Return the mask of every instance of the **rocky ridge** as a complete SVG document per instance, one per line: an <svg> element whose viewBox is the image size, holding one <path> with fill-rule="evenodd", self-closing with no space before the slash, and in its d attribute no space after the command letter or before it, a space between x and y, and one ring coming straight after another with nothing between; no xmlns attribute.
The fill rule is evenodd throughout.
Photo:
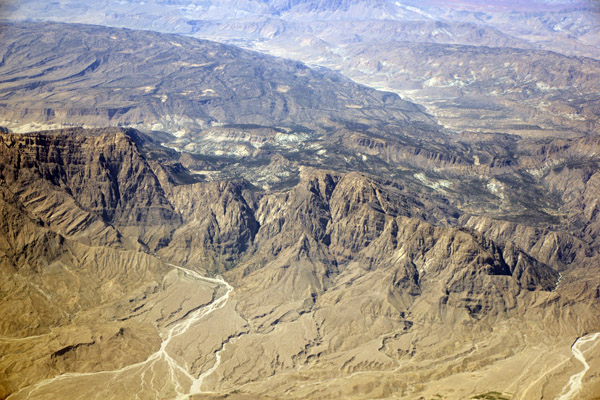
<svg viewBox="0 0 600 400"><path fill-rule="evenodd" d="M87 25L22 23L9 25L3 32L2 61L0 68L0 101L3 105L1 118L3 125L20 132L46 127L79 126L97 127L112 126L130 126L150 130L167 131L180 136L214 126L240 125L276 127L286 133L319 134L332 129L359 124L399 131L416 136L429 134L440 130L435 121L418 106L390 93L383 93L354 83L338 74L325 70L318 72L297 61L282 60L222 44L179 36Z"/></svg>
<svg viewBox="0 0 600 400"><path fill-rule="evenodd" d="M0 129L0 265L3 320L0 329L0 396L12 399L72 397L141 398L438 398L463 399L490 392L510 393L513 398L555 397L578 370L570 349L574 339L599 330L598 140L593 127L578 130L570 137L493 131L444 131L423 109L396 96L361 87L327 71L316 72L299 63L277 60L218 44L174 36L90 26L22 24L14 33L14 43L3 47L2 72L6 114L16 111L11 127L26 134ZM120 127L31 131L46 123L105 126L133 123L146 131ZM22 65L28 41L40 39L60 49L50 61L40 46L31 45L29 64ZM599 385L597 377L588 374L579 397L593 399ZM133 57L150 61L148 76L135 69L143 63L123 63ZM183 78L200 92L175 95ZM598 351L592 346L584 352L591 365L598 364ZM194 116L195 120L168 118L171 109ZM203 91L219 83L230 96ZM51 95L49 113L23 104L45 104ZM517 50L488 49L481 54L511 54ZM207 65L175 65L172 60L201 61ZM154 90L130 90L140 84L153 84ZM568 60L589 66L593 77L593 60ZM565 60L539 51L536 57ZM305 84L318 85L313 91L301 91ZM190 102L172 99L190 95ZM593 121L593 106L585 114ZM535 67L533 81L541 81Z"/></svg>
<svg viewBox="0 0 600 400"><path fill-rule="evenodd" d="M413 369L420 365L432 383L498 363L499 353L513 360L525 338L501 327L522 326L521 335L568 337L597 328L597 273L589 261L598 257L595 236L581 237L563 228L486 220L440 200L439 196L416 192L397 181L378 178L368 173L336 171L298 164L298 181L282 189L261 189L244 180L211 180L183 166L189 156L160 146L160 141L138 131L112 128L19 134L2 133L3 226L5 293L29 293L31 321L5 319L2 343L8 355L2 387L5 395L51 396L68 390L76 393L110 379L125 379L125 375L92 374L99 370L114 370L143 360L159 348L158 334L199 304L210 302L212 288L205 287L189 298L180 296L196 284L165 263L222 273L235 288L228 303L176 341L194 350L184 356L194 375L208 371L219 351L218 368L204 380L203 387L221 393L240 391L258 396L291 394L295 397L320 397L297 382L319 384L321 396L372 396L378 390L411 396L423 392L422 386L398 382L418 382ZM532 157L547 158L577 153L583 144L554 144ZM472 362L461 363L465 338L490 344L485 352L473 350ZM67 371L92 373L87 384L75 377L55 382L42 380ZM343 376L364 375L355 393L343 391ZM72 287L70 276L76 276L81 295L67 299L74 292L57 290L56 281ZM96 355L117 348L127 358L99 361ZM447 373L425 366L446 353ZM132 381L127 387L149 397L154 387ZM1 303L8 310L23 310L22 296ZM17 356L26 343L29 365ZM449 333L434 347L430 342L443 331ZM332 376L332 382L321 383L323 370ZM171 397L168 382L158 397ZM505 341L504 350L491 344L501 337ZM44 385L33 392L26 386L43 381ZM87 221L70 230L68 221ZM91 157L97 161L81 164L74 162ZM456 217L448 218L448 208L455 207ZM104 197L106 205L100 208L95 200ZM544 340L549 350L559 342ZM149 346L136 346L144 336ZM96 328L98 321L106 321L106 328ZM373 387L373 378L385 383ZM484 340L496 326L500 330Z"/></svg>
<svg viewBox="0 0 600 400"><path fill-rule="evenodd" d="M598 68L598 7L591 1L484 4L477 1L451 5L440 2L390 1L282 2L268 1L180 3L147 2L144 12L131 19L127 13L129 2L122 3L123 13L110 3L102 2L75 7L69 2L59 4L45 1L14 8L10 18L17 20L37 15L44 21L74 21L109 25L178 33L232 44L274 55L300 60L312 66L324 66L338 71L360 83L399 94L404 98L425 106L445 126L457 131L506 132L520 136L578 136L596 133L597 102L595 97ZM159 123L166 127L191 122L172 115ZM575 92L570 84L578 86Z"/></svg>

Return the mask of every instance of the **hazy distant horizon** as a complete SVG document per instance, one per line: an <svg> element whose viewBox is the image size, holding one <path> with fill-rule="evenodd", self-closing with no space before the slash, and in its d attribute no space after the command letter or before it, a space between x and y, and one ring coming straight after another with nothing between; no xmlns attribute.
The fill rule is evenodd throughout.
<svg viewBox="0 0 600 400"><path fill-rule="evenodd" d="M453 8L469 10L504 11L534 11L539 9L548 10L556 10L568 7L595 6L591 0L535 0L531 1L523 0L496 0L492 2L481 0L425 0L420 3L434 5L441 8Z"/></svg>
<svg viewBox="0 0 600 400"><path fill-rule="evenodd" d="M122 17L137 14L145 14L158 8L173 12L174 9L183 10L193 7L197 10L207 6L207 1L190 0L185 3L166 3L155 0L135 0L117 3L109 0L89 1L73 1L67 0L59 3L53 0L0 0L0 19L29 19L28 13L35 14L30 17L35 20L56 20L62 15L55 15L57 10L66 9L70 11L80 10L83 15L91 9L104 12L103 17L108 17L107 11L125 6L125 10L121 9ZM600 7L597 3L591 0L496 0L492 2L481 0L424 0L420 1L408 0L382 0L381 3L387 3L393 6L407 6L421 8L434 7L451 10L479 11L488 12L522 12L549 11L575 7ZM275 1L261 0L251 0L241 3L236 0L226 0L218 3L225 8L237 10L243 6L246 12L268 13L269 8L268 4L279 3ZM358 4L363 0L342 1L341 5ZM295 5L306 3L311 4L316 2L314 0L298 1ZM36 15L42 10L49 11L43 15ZM275 5L275 9L282 8ZM331 3L326 6L331 8Z"/></svg>

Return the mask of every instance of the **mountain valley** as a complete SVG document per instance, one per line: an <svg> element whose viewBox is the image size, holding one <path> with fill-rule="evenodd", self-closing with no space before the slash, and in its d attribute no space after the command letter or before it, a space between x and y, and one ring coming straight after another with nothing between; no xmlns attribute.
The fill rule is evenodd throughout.
<svg viewBox="0 0 600 400"><path fill-rule="evenodd" d="M192 392L193 382L165 360L156 361L161 339L178 322L224 295L224 284L212 286L194 274L221 274L234 287L227 302L169 342L169 356L195 376L218 364L198 388L224 393L295 397L358 397L389 393L419 394L459 374L468 374L485 367L490 374L502 363L519 362L524 344L533 338L549 352L540 364L569 358L560 349L568 346L568 338L596 328L597 318L597 266L597 235L591 225L589 238L516 223L486 227L485 218L470 216L464 228L459 221L468 216L443 220L450 206L432 196L416 197L397 184L361 172L342 173L302 165L298 183L282 190L260 190L246 181L206 181L190 172L196 183L178 183L168 162L178 164L183 155L162 147L164 160L151 160L150 154L162 148L139 132L115 128L89 131L79 129L25 134L4 134L2 139L5 212L11 211L4 220L5 293L30 293L29 320L3 325L4 348L14 356L2 362L16 380L3 385L10 398L64 398L68 393L93 394L110 380L126 390L118 398L134 391L142 397L175 397ZM539 241L528 249L507 238L509 229L523 230ZM57 290L57 281L71 287L76 276L81 293ZM94 356L114 348L128 360ZM343 383L356 374L361 375L352 391ZM557 390L543 382L526 390ZM159 380L160 371L171 371L171 381ZM75 162L73 156L97 159L101 162ZM552 250L565 254L548 253L548 240L560 245ZM2 301L9 310L24 300ZM434 361L443 353L445 372ZM28 362L18 356L26 344ZM568 373L569 362L555 373ZM137 172L135 180L121 174ZM178 270L176 265L185 265L192 271ZM104 198L105 208L93 202ZM48 356L52 367L44 367ZM106 321L101 329L94 324Z"/></svg>
<svg viewBox="0 0 600 400"><path fill-rule="evenodd" d="M177 22L199 35L212 30L231 33L227 44L181 35L94 25L22 21L4 22L0 31L0 275L0 399L259 399L404 398L408 399L549 398L596 399L600 390L600 316L600 142L598 122L598 60L576 47L569 56L547 50L520 34L506 35L498 13L484 30L471 21L473 13L446 29L467 34L481 28L479 46L471 39L397 40L402 30L440 29L436 22L395 22L390 41L357 20L330 22L343 11L360 9L362 2L331 2L330 9L299 1L270 4L287 24L312 31L304 53L293 49L297 36L281 34L265 40L255 24L240 24L236 14L229 19L238 31L209 16L202 23ZM375 36L319 47L315 37L339 37L349 24ZM400 12L386 1L374 1L367 10L382 16ZM244 47L294 55L298 62L234 47L241 41ZM583 370L581 356L589 366L578 385L574 377ZM403 7L407 21L417 11ZM317 12L323 21L311 22Z"/></svg>

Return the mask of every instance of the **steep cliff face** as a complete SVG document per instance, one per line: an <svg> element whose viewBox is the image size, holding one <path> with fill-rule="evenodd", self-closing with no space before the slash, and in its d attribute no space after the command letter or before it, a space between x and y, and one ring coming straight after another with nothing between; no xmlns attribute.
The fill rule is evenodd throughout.
<svg viewBox="0 0 600 400"><path fill-rule="evenodd" d="M253 210L244 197L244 186L238 183L226 182L212 182L175 186L169 189L168 197L176 211L180 214L184 224L172 233L170 239L158 253L162 256L180 265L192 265L205 269L218 271L233 266L252 244L259 226L255 218Z"/></svg>
<svg viewBox="0 0 600 400"><path fill-rule="evenodd" d="M535 259L515 246L501 247L477 233L455 228L430 225L423 218L436 222L435 214L431 209L425 211L418 197L404 193L398 188L357 173L342 174L308 168L303 170L299 183L289 190L279 193L244 193L244 186L228 183L201 183L173 188L169 193L186 222L174 233L171 242L158 253L174 261L210 268L236 266L228 275L243 287L253 288L251 303L272 307L288 302L292 299L310 301L315 296L326 292L349 269L368 275L370 271L385 270L395 276L391 289L392 296L403 297L407 308L414 302L414 295L425 293L431 298L431 290L438 291L444 304L480 315L509 314L506 296L512 298L522 291L553 290L559 275L553 268Z"/></svg>
<svg viewBox="0 0 600 400"><path fill-rule="evenodd" d="M97 27L47 24L48 31L23 23L0 49L0 95L10 107L0 108L22 132L44 124L132 124L148 128L146 133L130 128L66 129L15 134L0 128L0 313L0 398L165 398L218 396L246 398L341 398L446 397L461 399L496 390L514 393L514 398L556 397L577 368L568 361L575 337L600 330L599 142L592 126L572 118L581 138L524 137L509 133L444 132L422 109L393 95L361 87L329 72L315 72L296 62L277 60L223 45L167 35ZM566 94L571 80L593 88L595 61L536 55L591 69L589 77L550 75ZM513 74L503 75L502 95L523 100L509 81L544 73L543 64L521 71L521 60ZM422 58L437 54L452 61L463 47L427 46ZM482 70L479 82L491 83L505 68ZM520 51L487 49L480 56L498 57ZM593 101L579 109L583 116L593 115ZM481 95L486 91L475 82L464 87ZM531 93L559 102L537 86ZM429 79L431 64L414 67ZM458 65L460 74L469 74L469 68ZM452 76L438 84L452 85Z"/></svg>
<svg viewBox="0 0 600 400"><path fill-rule="evenodd" d="M417 226L407 230L410 221L424 220L434 224L446 223L447 206L433 197L414 194L400 185L369 178L359 173L337 173L308 168L302 170L299 183L290 190L271 193L258 192L243 182L202 182L174 185L166 179L161 183L135 143L139 136L135 131L96 130L87 132L71 131L23 135L6 134L2 139L2 175L8 189L51 229L74 238L87 237L109 240L103 244L130 247L138 242L173 262L216 270L226 269L241 262L246 274L272 263L283 265L293 259L304 259L320 272L312 271L310 287L317 292L323 292L346 264L358 262L366 271L383 267L398 269L399 274L415 284L414 291L420 292L421 275L433 265L428 275L434 273L435 281L446 281L445 291L471 292L480 285L465 279L479 275L512 277L512 284L530 290L550 290L558 278L553 269L514 247L518 246L547 263L563 267L575 262L573 251L583 260L581 252L558 249L550 253L548 242L554 237L534 231L528 235L539 238L538 242L509 240L509 234L497 224L467 223L482 232L511 245L503 250L486 239L452 228ZM442 272L442 260L447 261L448 278L436 277ZM473 267L453 271L451 265ZM594 241L592 232L588 234L588 248ZM557 233L555 237L568 238L567 233ZM456 252L450 249L457 246L466 248ZM534 228L515 228L525 232Z"/></svg>
<svg viewBox="0 0 600 400"><path fill-rule="evenodd" d="M595 265L598 245L597 197L598 173L598 140L596 136L569 140L559 139L541 142L522 142L518 160L510 168L516 171L522 171L538 181L547 193L559 200L555 207L546 210L554 218L551 224L528 224L523 221L504 221L483 216L467 216L462 223L502 242L513 242L539 259L562 268L568 265Z"/></svg>
<svg viewBox="0 0 600 400"><path fill-rule="evenodd" d="M36 298L46 301L51 309L58 308L59 312L48 313L43 306L36 311L65 323L66 316L102 303L116 293L123 295L123 290L153 279L162 273L160 264L139 251L147 248L143 240L170 227L180 219L165 198L162 189L130 137L120 130L96 130L83 135L77 131L45 132L33 135L3 134L0 141L2 192L3 271L12 277L7 282L23 279ZM23 320L20 324L31 329L44 331L58 324L42 323L29 323ZM108 287L101 282L113 281ZM19 318L8 321L18 322Z"/></svg>
<svg viewBox="0 0 600 400"><path fill-rule="evenodd" d="M165 228L179 223L179 217L166 199L157 179L144 159L139 153L131 137L121 130L98 130L86 135L78 135L76 130L29 135L3 135L0 149L3 162L0 173L7 189L19 197L34 213L63 234L81 236L88 228L97 231L92 235L115 235L111 240L120 241L119 234L114 230L115 226L126 234L130 233L152 248L165 232Z"/></svg>
<svg viewBox="0 0 600 400"><path fill-rule="evenodd" d="M322 292L336 276L352 266L361 268L364 272L380 269L397 271L397 284L413 284L403 288L416 293L423 293L422 285L443 283L442 293L461 293L464 298L472 297L473 302L502 299L507 285L513 286L515 291L526 290L552 290L559 276L553 269L514 247L504 249L480 235L455 228L433 226L423 221L417 212L419 204L413 198L401 196L396 188L387 187L376 181L357 174L339 175L312 170L304 174L300 184L287 195L267 195L262 199L257 214L260 227L256 236L256 248L262 251L271 249L267 255L276 259L290 257L281 249L294 248L294 256L317 259L326 267L319 286ZM495 280L503 282L496 291ZM495 291L493 296L487 290Z"/></svg>
<svg viewBox="0 0 600 400"><path fill-rule="evenodd" d="M565 178L588 190L565 190L561 206L566 216L549 225L505 221L469 214L449 189L460 186L453 172L434 182L431 173L377 176L364 172L316 168L317 161L334 166L344 153L322 154L318 160L288 159L292 153L270 151L260 154L268 163L249 159L178 153L160 145L159 140L132 129L75 129L27 134L0 134L1 212L0 261L3 321L0 345L7 356L0 366L6 377L0 384L4 396L87 394L110 380L129 383L109 396L127 396L129 389L150 395L160 388L163 398L194 392L192 379L207 374L201 387L224 394L242 388L254 396L290 393L302 398L320 396L290 382L304 381L321 388L325 396L372 396L383 387L386 395L420 393L420 389L400 383L414 378L414 368L420 368L436 386L457 374L470 374L505 359L517 363L527 337L539 338L553 358L561 340L598 328L598 271L591 263L598 259L593 208L594 174L585 174L594 158L588 142L569 141L518 150L529 156L502 172L543 168L537 184L564 187ZM280 181L281 188L259 187L235 175L239 172L273 182L285 172L297 171L297 178ZM358 373L366 386L346 393L342 381ZM174 367L189 365L190 377L158 373ZM200 279L194 272L221 274L234 286L228 288L220 279ZM575 220L587 221L584 230L566 228ZM322 373L338 377L324 383ZM442 362L447 369L432 368Z"/></svg>
<svg viewBox="0 0 600 400"><path fill-rule="evenodd" d="M160 243L182 220L167 200L162 187L135 143L141 136L133 131L108 129L91 131L71 130L24 135L3 134L0 140L0 216L0 274L2 278L0 307L4 316L0 325L0 344L4 358L1 366L0 397L4 398L24 387L67 372L89 372L116 369L144 360L160 348L160 326L178 319L211 297L211 288L172 273L165 263L150 254L154 240ZM176 295L191 284L199 295L193 299L181 298ZM157 302L164 302L160 312L151 311Z"/></svg>

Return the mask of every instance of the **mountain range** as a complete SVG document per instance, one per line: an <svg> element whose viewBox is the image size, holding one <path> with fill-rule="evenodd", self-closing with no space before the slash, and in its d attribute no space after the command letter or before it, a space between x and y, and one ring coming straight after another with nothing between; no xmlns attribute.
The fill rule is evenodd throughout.
<svg viewBox="0 0 600 400"><path fill-rule="evenodd" d="M599 64L594 58L568 56L534 48L529 43L507 48L441 43L348 44L350 70L398 77L395 93L361 85L334 71L188 36L92 25L14 21L3 24L0 51L0 213L1 332L0 397L9 399L100 398L206 399L341 398L554 398L575 389L577 398L594 399L600 389L598 374L587 373L578 388L568 382L582 370L575 352L581 346L590 369L599 366L600 351L589 334L600 331L600 145L595 94ZM269 2L269 13L301 17L317 12L332 20L363 6L383 15L397 9L386 1L368 2ZM242 16L245 8L237 4L229 9ZM415 103L400 94L410 90ZM70 4L49 4L47 11ZM213 25L185 24L196 29Z"/></svg>

